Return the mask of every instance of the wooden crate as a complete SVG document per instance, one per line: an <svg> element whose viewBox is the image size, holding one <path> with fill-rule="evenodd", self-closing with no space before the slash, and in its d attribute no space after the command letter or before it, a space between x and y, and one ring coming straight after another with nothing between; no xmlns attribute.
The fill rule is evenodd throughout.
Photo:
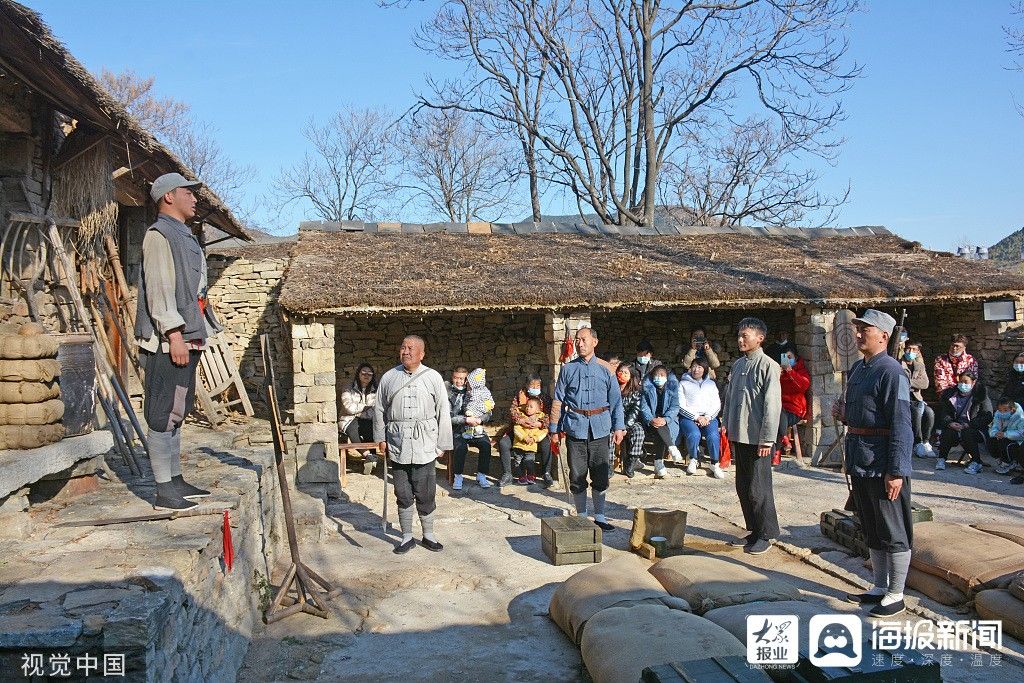
<svg viewBox="0 0 1024 683"><path fill-rule="evenodd" d="M569 546L573 550L564 551L558 550L544 539L542 539L542 549L553 565L558 566L571 564L598 563L602 561L602 544L592 544L586 549L580 549L586 546Z"/></svg>
<svg viewBox="0 0 1024 683"><path fill-rule="evenodd" d="M641 683L686 683L706 681L713 681L745 683L767 683L771 680L764 670L748 665L744 657L736 656L728 656L664 664L648 667L642 671Z"/></svg>
<svg viewBox="0 0 1024 683"><path fill-rule="evenodd" d="M542 518L541 523L542 548L546 556L556 565L600 562L602 550L602 531L595 523L585 517L571 516Z"/></svg>

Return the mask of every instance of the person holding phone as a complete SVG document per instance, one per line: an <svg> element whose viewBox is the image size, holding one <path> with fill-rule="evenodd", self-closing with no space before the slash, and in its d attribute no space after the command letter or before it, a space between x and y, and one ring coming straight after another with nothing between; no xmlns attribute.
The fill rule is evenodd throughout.
<svg viewBox="0 0 1024 683"><path fill-rule="evenodd" d="M811 384L811 377L802 358L798 354L796 347L792 342L786 341L779 346L779 354L777 358L781 368L782 411L780 417L778 436L776 442L776 453L780 455L783 441L788 435L789 428L799 423L804 417L807 411L806 393Z"/></svg>
<svg viewBox="0 0 1024 683"><path fill-rule="evenodd" d="M690 346L682 360L682 365L686 368L690 368L694 360L705 360L709 367L709 372L708 376L712 379L716 378L716 369L720 367L721 363L707 335L705 328L701 327L695 327L691 333L691 341Z"/></svg>

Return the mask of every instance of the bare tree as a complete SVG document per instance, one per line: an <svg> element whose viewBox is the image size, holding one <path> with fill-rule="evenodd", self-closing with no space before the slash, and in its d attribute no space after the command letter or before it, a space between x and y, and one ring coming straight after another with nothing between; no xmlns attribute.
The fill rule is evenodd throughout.
<svg viewBox="0 0 1024 683"><path fill-rule="evenodd" d="M168 97L158 97L153 90L155 82L155 77L142 77L130 69L118 74L102 67L97 79L108 91L143 127L159 137L169 140L178 130L189 127L191 105Z"/></svg>
<svg viewBox="0 0 1024 683"><path fill-rule="evenodd" d="M511 136L521 149L528 182L533 221L541 221L541 163L537 133L543 113L548 66L544 55L530 36L523 4L501 0L447 0L432 19L421 26L414 36L414 43L422 49L453 61L467 63L464 78L439 83L428 79L432 95L419 97L421 103L430 107L461 110L478 114L493 125L498 133Z"/></svg>
<svg viewBox="0 0 1024 683"><path fill-rule="evenodd" d="M857 0L725 0L714 2L655 0L502 0L507 7L497 14L490 8L499 0L468 0L445 5L449 12L460 9L459 22L444 21L449 30L461 29L464 40L442 43L454 56L468 49L483 76L480 82L508 93L494 108L477 101L489 116L526 130L540 145L550 180L576 196L582 213L589 209L607 223L652 224L662 170L671 159L687 153L686 145L702 127L708 132L752 105L764 110L793 150L828 157L836 149L829 135L843 114L836 98L860 72L856 66L844 67L847 44L839 32ZM544 79L534 106L531 110L516 64L527 63L526 72ZM509 37L502 41L481 30L469 20L499 17ZM531 58L505 53L523 37L529 41ZM477 46L486 44L501 57L493 60Z"/></svg>
<svg viewBox="0 0 1024 683"><path fill-rule="evenodd" d="M848 197L849 189L838 195L827 195L815 189L821 175L817 171L794 168L791 162L792 152L799 147L799 141L780 134L767 119L751 119L727 128L713 127L708 135L685 146L686 152L666 161L662 175L663 203L677 206L674 216L678 221L698 225L739 225L750 222L779 226L804 224L812 215L818 218L816 225L827 225L835 220L838 208Z"/></svg>
<svg viewBox="0 0 1024 683"><path fill-rule="evenodd" d="M322 219L334 221L371 219L393 200L395 186L391 179L396 160L396 129L388 112L383 110L346 107L321 124L309 119L302 132L312 149L306 153L302 161L281 171L272 186L280 209L294 202L307 202Z"/></svg>
<svg viewBox="0 0 1024 683"><path fill-rule="evenodd" d="M189 104L167 97L158 97L154 90L155 78L142 77L130 70L117 74L103 68L99 75L99 80L139 123L169 147L202 182L212 189L247 222L252 218L253 207L244 205L244 189L255 173L255 169L249 165L240 165L233 161L217 141L217 129L210 124L193 118Z"/></svg>
<svg viewBox="0 0 1024 683"><path fill-rule="evenodd" d="M423 109L403 120L402 130L403 174L403 189L410 193L410 202L420 202L428 211L441 215L450 222L496 219L507 206L521 172L520 157L501 139L496 137L476 118L458 109Z"/></svg>
<svg viewBox="0 0 1024 683"><path fill-rule="evenodd" d="M1016 18L1017 24L1004 27L1007 43L1007 50L1014 58L1014 68L1018 70L1024 70L1024 63L1018 60L1024 59L1024 2L1018 2L1014 4L1012 12Z"/></svg>

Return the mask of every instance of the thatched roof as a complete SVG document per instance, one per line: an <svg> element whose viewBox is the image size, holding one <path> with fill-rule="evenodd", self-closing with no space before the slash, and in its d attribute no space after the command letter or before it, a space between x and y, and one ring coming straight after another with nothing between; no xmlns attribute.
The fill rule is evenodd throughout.
<svg viewBox="0 0 1024 683"><path fill-rule="evenodd" d="M126 173L115 174L120 185L132 184L135 189L130 196L146 198L151 181L163 173L178 172L188 177L195 177L193 172L173 153L140 125L96 80L89 72L53 35L38 13L10 0L0 0L0 70L6 71L44 98L57 110L72 117L96 133L111 136L120 140L120 152L125 152ZM248 239L246 232L231 211L213 191L202 186L197 193L199 203L197 215L224 232L239 238Z"/></svg>
<svg viewBox="0 0 1024 683"><path fill-rule="evenodd" d="M279 302L291 312L320 313L587 309L597 310L626 309L749 307L788 307L805 304L834 306L986 299L1024 291L1024 277L1001 272L988 263L958 259L947 253L934 252L878 228L816 231L793 229L680 228L675 235L614 235L610 227L594 226L571 233L477 234L443 231L409 234L391 224L380 224L374 232L301 229L286 274Z"/></svg>

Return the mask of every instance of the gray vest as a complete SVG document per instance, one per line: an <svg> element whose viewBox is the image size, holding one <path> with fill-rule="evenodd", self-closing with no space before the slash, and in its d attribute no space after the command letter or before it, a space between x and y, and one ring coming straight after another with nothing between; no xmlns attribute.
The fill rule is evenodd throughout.
<svg viewBox="0 0 1024 683"><path fill-rule="evenodd" d="M176 308L184 320L183 339L187 341L205 340L208 335L207 326L198 303L198 293L205 256L199 243L189 228L179 221L161 214L149 229L157 231L167 239L173 259L175 274L175 292ZM135 331L136 338L148 339L157 331L149 312L146 293L145 262L140 280ZM205 314L213 329L221 329L208 306Z"/></svg>

